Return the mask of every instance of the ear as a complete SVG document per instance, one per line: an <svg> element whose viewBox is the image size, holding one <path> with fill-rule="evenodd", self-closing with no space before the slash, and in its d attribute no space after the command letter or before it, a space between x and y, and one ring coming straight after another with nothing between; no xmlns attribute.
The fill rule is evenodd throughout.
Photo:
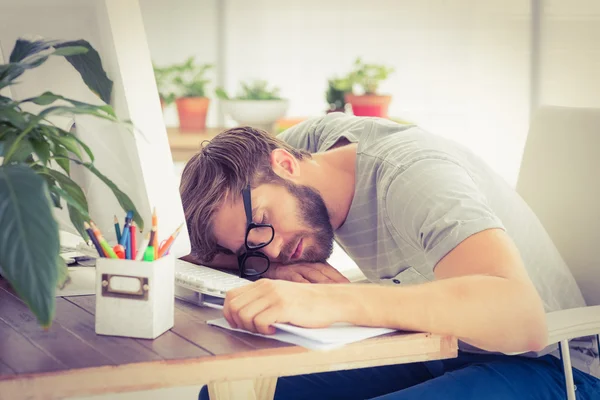
<svg viewBox="0 0 600 400"><path fill-rule="evenodd" d="M298 160L291 154L287 151L283 149L276 149L271 152L270 162L271 160L271 166L274 172L280 177L284 179L290 180L294 180L299 177L300 173L300 164Z"/></svg>

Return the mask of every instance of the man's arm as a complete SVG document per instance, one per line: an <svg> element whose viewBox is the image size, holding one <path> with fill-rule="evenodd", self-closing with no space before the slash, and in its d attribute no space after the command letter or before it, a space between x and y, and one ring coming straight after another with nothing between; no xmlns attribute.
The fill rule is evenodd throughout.
<svg viewBox="0 0 600 400"><path fill-rule="evenodd" d="M373 289L365 288L367 292L373 291L374 296L364 306L368 309L360 313L361 318L373 319L368 324L420 330L454 335L468 343L486 350L509 352L525 351L544 347L546 336L545 316L542 302L529 278L517 248L504 229L502 223L491 209L486 198L465 169L451 161L433 158L417 161L399 174L390 185L386 199L389 227L404 242L423 254L427 263L433 268L436 281L419 286L382 288L378 296Z"/></svg>
<svg viewBox="0 0 600 400"><path fill-rule="evenodd" d="M286 265L276 263L272 263L268 271L262 276L265 278L291 281L302 283L349 283L349 280L329 264L325 262L323 263L305 263ZM237 258L233 255L218 253L210 263L204 263L191 255L184 256L181 259L195 264L207 266L213 268L231 270L238 270Z"/></svg>
<svg viewBox="0 0 600 400"><path fill-rule="evenodd" d="M484 350L510 353L515 352L538 351L545 347L547 339L545 315L542 303L524 268L518 252L511 240L503 231L494 229L477 233L465 240L439 262L435 270L436 281L424 284L405 287L386 287L366 285L331 287L332 295L338 298L338 302L353 305L349 310L347 306L345 313L352 323L360 325L395 328L452 335Z"/></svg>

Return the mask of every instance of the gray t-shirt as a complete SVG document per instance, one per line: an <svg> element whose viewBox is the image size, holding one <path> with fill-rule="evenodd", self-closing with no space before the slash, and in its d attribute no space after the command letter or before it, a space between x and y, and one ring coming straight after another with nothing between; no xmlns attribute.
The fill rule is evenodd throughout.
<svg viewBox="0 0 600 400"><path fill-rule="evenodd" d="M333 112L325 116L307 120L281 133L279 137L294 147L304 149L312 153L326 151L342 138L358 143L355 193L346 221L336 232L336 240L356 263L369 280L386 284L412 284L434 280L433 270L438 261L464 240L475 233L492 228L504 229L516 244L524 261L528 273L542 299L546 312L583 306L585 302L571 273L537 217L520 196L507 183L479 158L463 146L427 132L413 125L400 125L385 119L355 117Z"/></svg>

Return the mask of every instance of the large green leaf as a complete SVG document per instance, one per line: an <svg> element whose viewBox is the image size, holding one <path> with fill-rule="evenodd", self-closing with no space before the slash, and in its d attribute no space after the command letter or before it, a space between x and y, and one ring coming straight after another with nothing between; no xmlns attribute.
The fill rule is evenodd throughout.
<svg viewBox="0 0 600 400"><path fill-rule="evenodd" d="M9 58L9 64L0 66L0 83L10 82L19 76L27 69L34 68L44 63L50 55L63 56L74 67L90 90L106 103L109 104L112 91L113 83L108 77L102 66L101 60L97 51L85 40L68 41L48 40L39 40L31 41L24 39L18 39Z"/></svg>
<svg viewBox="0 0 600 400"><path fill-rule="evenodd" d="M64 56L80 74L83 80L91 91L100 97L105 103L110 104L110 99L112 91L113 83L108 77L103 68L99 54L86 40L78 40L74 41L64 42L53 46L57 49L74 46L83 47L89 50L84 54Z"/></svg>
<svg viewBox="0 0 600 400"><path fill-rule="evenodd" d="M59 237L58 226L52 215L50 202L45 180L23 165L0 166L0 238L0 263L5 277L15 289L17 293L28 305L43 326L49 326L54 316L55 304L55 291L58 275L57 261L59 256Z"/></svg>

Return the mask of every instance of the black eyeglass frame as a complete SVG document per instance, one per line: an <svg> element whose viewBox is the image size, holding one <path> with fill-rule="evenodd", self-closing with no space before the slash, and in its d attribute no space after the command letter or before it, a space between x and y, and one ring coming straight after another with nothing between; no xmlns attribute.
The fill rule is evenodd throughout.
<svg viewBox="0 0 600 400"><path fill-rule="evenodd" d="M244 278L251 277L257 277L267 272L270 267L270 260L263 252L257 251L269 245L273 241L275 232L272 225L253 222L252 214L251 191L250 185L249 185L242 190L242 195L246 217L246 228L244 244L246 249L246 252L238 256L238 265L240 277ZM271 232L271 237L267 242L263 242L257 245L254 245L247 240L252 229L258 229L270 228ZM253 272L248 272L249 270L245 265L246 261L251 257L255 257L265 259L268 267L263 271L258 272L253 270Z"/></svg>

